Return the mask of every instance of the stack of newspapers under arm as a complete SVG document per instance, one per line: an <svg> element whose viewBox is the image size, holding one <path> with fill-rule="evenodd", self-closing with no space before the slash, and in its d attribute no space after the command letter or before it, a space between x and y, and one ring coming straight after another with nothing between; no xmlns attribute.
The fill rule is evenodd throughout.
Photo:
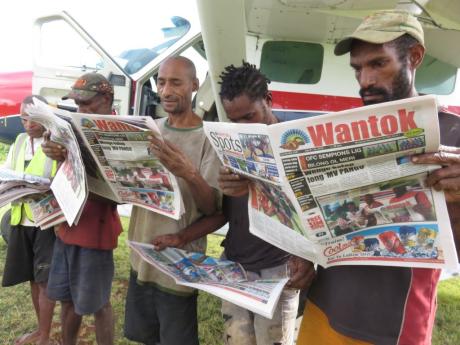
<svg viewBox="0 0 460 345"><path fill-rule="evenodd" d="M241 264L231 261L214 258L201 253L188 252L183 250L169 247L161 251L155 249L154 245L131 241L127 241L128 245L144 260L148 263L174 279L177 284L202 290L267 318L272 318L283 289L289 278L249 281Z"/></svg>
<svg viewBox="0 0 460 345"><path fill-rule="evenodd" d="M35 224L43 229L45 229L64 221L64 217L53 196L50 192L50 179L24 173L4 168L0 168L0 207L13 202L21 200L21 201L28 202L31 207L34 216Z"/></svg>

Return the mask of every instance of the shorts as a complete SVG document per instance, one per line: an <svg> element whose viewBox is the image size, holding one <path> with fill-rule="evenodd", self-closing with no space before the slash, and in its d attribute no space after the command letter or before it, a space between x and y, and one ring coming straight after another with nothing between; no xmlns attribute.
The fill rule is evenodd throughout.
<svg viewBox="0 0 460 345"><path fill-rule="evenodd" d="M153 345L158 343L170 345L198 345L197 298L196 294L189 296L180 296L165 292L148 283L141 285L137 282L137 277L136 273L131 271L130 278L126 300L125 313L124 336L130 340L142 343L148 345Z"/></svg>
<svg viewBox="0 0 460 345"><path fill-rule="evenodd" d="M295 328L296 318L298 313L299 295L299 291L294 289L284 288L271 320L222 299L222 314L224 321L224 345L255 345L268 344L291 345L294 343ZM260 270L256 272L247 271L248 280L251 281L262 279L277 279L286 277L286 264Z"/></svg>
<svg viewBox="0 0 460 345"><path fill-rule="evenodd" d="M7 252L3 277L2 286L6 287L11 286L28 281L32 281L38 283L46 283L48 279L52 256L54 243L56 238L53 229L39 230L41 228L18 225L12 227L7 248Z"/></svg>
<svg viewBox="0 0 460 345"><path fill-rule="evenodd" d="M111 289L114 272L113 250L101 250L85 248L74 245L69 245L64 243L57 237L55 244L48 283L47 292L49 298L53 300L73 303L75 312L79 315L83 315L94 314L107 304L110 300Z"/></svg>
<svg viewBox="0 0 460 345"><path fill-rule="evenodd" d="M323 311L310 301L307 301L297 341L297 345L319 344L324 345L371 345L371 343L352 338L341 334L334 330L330 325L327 317L323 312Z"/></svg>

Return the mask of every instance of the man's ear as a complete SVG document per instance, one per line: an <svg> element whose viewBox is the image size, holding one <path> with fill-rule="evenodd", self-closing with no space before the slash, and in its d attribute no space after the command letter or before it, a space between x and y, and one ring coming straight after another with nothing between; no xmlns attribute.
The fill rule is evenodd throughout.
<svg viewBox="0 0 460 345"><path fill-rule="evenodd" d="M416 69L421 65L425 52L425 48L420 44L414 44L409 50L409 60L411 69L415 70Z"/></svg>
<svg viewBox="0 0 460 345"><path fill-rule="evenodd" d="M272 106L272 95L270 91L268 91L264 98L267 104L271 109Z"/></svg>
<svg viewBox="0 0 460 345"><path fill-rule="evenodd" d="M195 78L192 83L192 90L193 92L198 91L199 87L199 79L197 78Z"/></svg>

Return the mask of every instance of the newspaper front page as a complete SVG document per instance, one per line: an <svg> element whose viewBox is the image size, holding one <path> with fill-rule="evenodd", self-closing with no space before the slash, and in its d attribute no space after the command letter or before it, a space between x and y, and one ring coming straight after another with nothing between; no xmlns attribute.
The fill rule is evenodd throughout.
<svg viewBox="0 0 460 345"><path fill-rule="evenodd" d="M235 171L251 178L249 205L250 232L289 252L325 266L357 264L441 268L456 268L457 261L451 228L443 193L423 186L428 172L439 167L412 164L410 158L413 154L437 151L439 144L439 134L436 98L432 96L423 96L404 100L369 106L322 116L280 123L271 126L221 123L205 123L205 131L223 163Z"/></svg>
<svg viewBox="0 0 460 345"><path fill-rule="evenodd" d="M183 212L182 199L175 176L169 172L149 149L149 136L154 135L162 140L160 131L152 118L143 116L121 116L72 113L59 109L55 109L35 99L35 104L26 109L33 120L40 123L50 130L52 140L67 148L68 155L53 180L51 187L56 198L69 225L77 223L89 191L119 203L130 203L178 220ZM36 211L43 213L43 208Z"/></svg>
<svg viewBox="0 0 460 345"><path fill-rule="evenodd" d="M84 146L88 148L98 166L86 166L87 174L96 176L100 172L110 188L117 202L133 204L178 220L183 212L182 199L175 176L164 167L156 156L150 153L148 136L155 135L161 139L160 131L151 117L130 116L94 115L74 113L72 117L72 122L77 131L82 135Z"/></svg>
<svg viewBox="0 0 460 345"><path fill-rule="evenodd" d="M171 277L179 284L202 290L268 318L272 318L282 290L288 279L248 281L244 270L240 264L227 260L213 258L201 253L188 252L174 248L167 248L161 251L156 250L153 245L131 241L127 244L147 262Z"/></svg>

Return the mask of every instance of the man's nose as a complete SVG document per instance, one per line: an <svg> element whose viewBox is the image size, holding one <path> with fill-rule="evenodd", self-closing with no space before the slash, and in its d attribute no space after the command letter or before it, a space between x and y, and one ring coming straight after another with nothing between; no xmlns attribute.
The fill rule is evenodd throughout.
<svg viewBox="0 0 460 345"><path fill-rule="evenodd" d="M160 91L160 95L164 97L167 97L172 94L172 89L170 83L166 82L162 85L162 87Z"/></svg>
<svg viewBox="0 0 460 345"><path fill-rule="evenodd" d="M359 76L358 81L360 85L361 89L366 89L375 85L376 81L376 78L375 73L368 69L363 68Z"/></svg>

